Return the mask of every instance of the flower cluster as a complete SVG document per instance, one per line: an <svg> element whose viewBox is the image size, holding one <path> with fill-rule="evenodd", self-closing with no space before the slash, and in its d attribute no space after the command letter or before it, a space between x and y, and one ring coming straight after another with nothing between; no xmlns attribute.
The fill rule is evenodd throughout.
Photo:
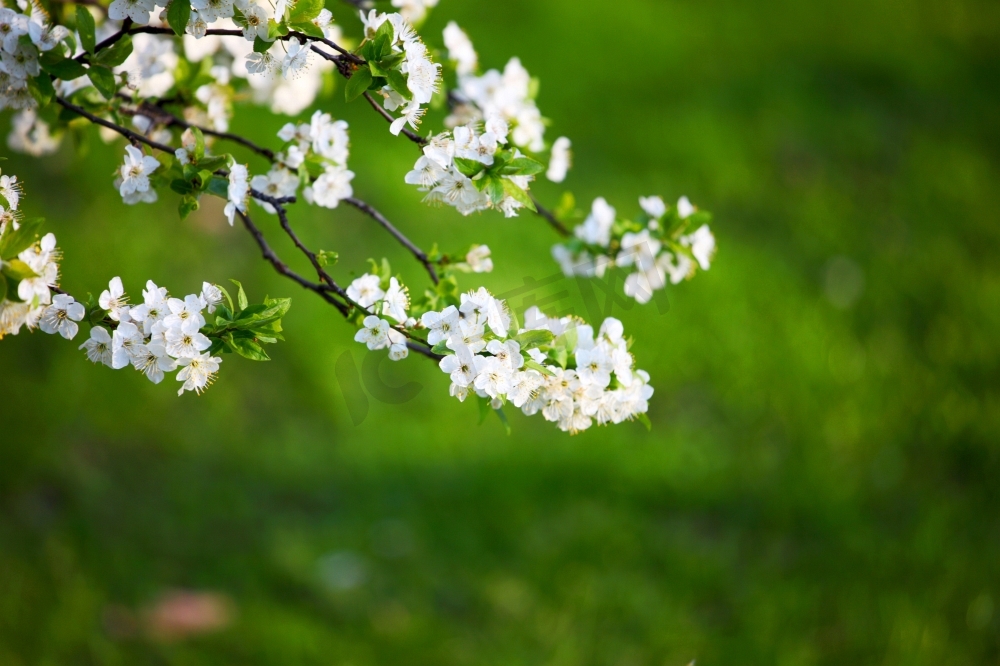
<svg viewBox="0 0 1000 666"><path fill-rule="evenodd" d="M348 122L341 120L334 121L330 114L316 111L308 124L286 124L279 133L278 137L289 143L284 153L279 156L287 167L298 169L303 179L314 178L304 190L303 195L309 203L328 208L336 208L341 201L353 195L352 181L355 175L347 166L349 151ZM294 194L294 189L290 187L291 181L282 167L276 166L268 176L268 180L280 179L290 185L283 196Z"/></svg>
<svg viewBox="0 0 1000 666"><path fill-rule="evenodd" d="M0 6L0 108L15 109L7 145L35 156L54 152L67 129L91 121L105 141L128 139L113 185L125 204L152 203L169 191L177 195L180 219L199 209L204 194L222 198L230 226L239 218L275 270L318 295L359 328L354 339L399 361L413 351L436 359L452 380L450 393L462 400L475 393L484 409L500 411L508 403L575 433L594 425L644 418L651 391L646 373L636 369L619 321L609 318L597 330L576 318L549 319L533 307L522 325L507 304L484 289L460 294L457 274L492 272L491 248L480 244L453 255L421 250L371 205L354 197L347 123L318 110L305 122L287 122L277 134L283 144L273 149L229 131L234 110L242 100L269 105L273 112L297 117L339 76L348 102L362 97L386 120L393 135L403 134L421 147L421 156L403 179L423 192L426 203L453 206L462 216L492 209L512 218L526 209L539 213L568 240L552 249L567 275L601 276L608 268L626 268L625 293L644 303L655 290L709 268L716 245L706 215L683 198L671 209L658 196L639 200L644 212L633 220L621 219L602 198L595 201L590 215L569 234L566 226L576 213L571 192L552 213L537 204L530 190L540 173L556 184L565 181L572 162L572 144L566 136L547 143L544 120L536 103L538 84L515 57L501 70L481 71L473 43L455 22L448 23L443 35L454 83L442 91L442 68L415 29L438 0L391 0L400 13L361 12L361 35L347 46L322 0L111 0L107 10L78 4L74 13L60 7L54 24L36 0L17 0L22 12ZM131 365L156 383L175 370L182 390L200 393L214 380L223 352L259 361L270 360L263 347L281 340L281 319L291 305L287 298L250 305L241 286L235 300L221 286L204 283L202 291L179 300L149 281L139 305L130 305L119 277L98 298L79 303L58 287L60 254L52 233L40 238L40 220L25 220L19 211L20 189L16 178L0 175L0 335L38 328L72 340L86 321L91 333L81 347L92 361L118 369ZM326 269L337 252L308 249L292 228L289 205L300 199L333 210L344 200L374 219L423 265L434 285L413 293L384 261L342 289ZM251 220L250 200L279 219L282 230L313 265L316 278L301 275L274 251L269 230ZM443 127L418 135L426 110L447 105L451 109ZM246 160L217 148L224 141L254 154ZM253 172L249 160L265 159L268 166Z"/></svg>
<svg viewBox="0 0 1000 666"><path fill-rule="evenodd" d="M222 360L209 352L213 342L201 331L206 325L205 312L213 313L223 298L221 288L206 282L200 294L189 294L182 299L170 297L166 288L160 287L150 280L143 291L143 303L130 306L120 277L114 277L99 298L100 322L91 328L91 335L80 347L91 361L116 369L132 366L155 384L160 383L167 372L178 370L176 377L182 384L178 396L187 391L202 392L213 382ZM82 318L83 307L77 304Z"/></svg>
<svg viewBox="0 0 1000 666"><path fill-rule="evenodd" d="M517 216L519 209L535 207L527 191L536 174L544 170L541 164L522 154L520 149L508 147L509 127L500 116L490 116L482 129L474 122L436 136L423 149L423 154L404 178L405 182L416 186L427 194L424 200L429 203L454 206L463 216L492 208L499 210L507 217Z"/></svg>
<svg viewBox="0 0 1000 666"><path fill-rule="evenodd" d="M468 39L457 25L451 24L445 31L445 41L449 48L449 58L458 65L458 88L450 92L457 102L450 117L446 121L447 125L453 127L496 116L504 120L511 128L511 141L517 146L535 153L545 150L545 123L534 99L538 86L516 56L509 60L502 73L493 68L480 76L474 74L475 53Z"/></svg>
<svg viewBox="0 0 1000 666"><path fill-rule="evenodd" d="M635 220L618 219L616 211L602 197L594 200L590 214L574 231L574 238L552 248L552 254L567 276L601 277L611 268L635 269L625 278L624 293L640 303L648 302L656 290L664 288L668 279L673 285L692 277L698 269L709 270L715 251L715 239L709 228L710 215L697 209L683 196L674 208L669 208L659 196L640 198L642 212Z"/></svg>
<svg viewBox="0 0 1000 666"><path fill-rule="evenodd" d="M361 48L369 67L355 71L356 80L352 90L360 94L367 89L375 89L384 99L383 105L387 110L401 114L390 125L391 134L398 135L408 123L414 130L418 129L427 106L440 88L441 66L431 59L428 49L404 16L398 13L387 14L371 10L368 15L360 13L365 30L366 43ZM349 88L347 96L352 97L353 93Z"/></svg>
<svg viewBox="0 0 1000 666"><path fill-rule="evenodd" d="M428 342L447 355L440 361L440 368L451 378L450 394L462 401L472 394L489 401L493 409L500 409L509 402L529 416L540 412L547 421L555 422L561 430L576 433L596 423L600 425L644 417L652 392L648 374L635 368L620 320L607 318L595 338L592 327L575 318L549 319L534 307L525 312L525 325L521 329L505 301L495 298L484 288L461 295L460 305L424 313L420 323L429 330Z"/></svg>
<svg viewBox="0 0 1000 666"><path fill-rule="evenodd" d="M41 70L39 62L41 55L54 49L71 36L70 31L63 26L51 24L48 16L39 3L24 3L26 13L19 13L7 7L0 8L0 108L27 109L38 105L29 90L29 79L38 76Z"/></svg>
<svg viewBox="0 0 1000 666"><path fill-rule="evenodd" d="M77 329L75 322L83 317L67 298L57 293L61 254L54 235L50 233L36 241L36 232L42 220L24 220L19 210L22 191L16 176L1 175L0 180L0 339L8 334L17 335L23 325L30 330L40 326L47 333L59 333L68 338L75 336ZM47 316L50 306L55 306L62 314L54 310Z"/></svg>
<svg viewBox="0 0 1000 666"><path fill-rule="evenodd" d="M363 343L371 350L388 348L390 360L398 361L408 357L407 336L401 331L416 326L416 319L410 317L408 313L411 304L408 289L394 277L384 278L374 274L367 273L353 281L347 290L347 295L353 302L372 313L366 316L363 321L363 326L356 334L355 341ZM397 322L395 326L381 316L391 317Z"/></svg>

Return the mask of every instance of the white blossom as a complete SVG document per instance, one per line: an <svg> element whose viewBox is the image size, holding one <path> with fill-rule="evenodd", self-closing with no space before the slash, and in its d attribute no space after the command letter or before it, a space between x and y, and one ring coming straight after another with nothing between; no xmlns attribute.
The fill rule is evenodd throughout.
<svg viewBox="0 0 1000 666"><path fill-rule="evenodd" d="M121 183L119 187L119 192L123 198L133 194L145 192L150 189L149 175L161 165L154 157L143 154L141 150L131 145L126 145L124 163L120 168Z"/></svg>
<svg viewBox="0 0 1000 666"><path fill-rule="evenodd" d="M449 59L456 63L456 69L459 76L474 74L478 67L478 58L471 41L465 32L460 28L456 22L452 21L447 24L443 34L445 46L448 50Z"/></svg>
<svg viewBox="0 0 1000 666"><path fill-rule="evenodd" d="M390 284L388 289L382 298L382 314L390 316L400 322L404 322L407 318L407 311L410 306L408 291L406 287L399 284L395 277L390 277Z"/></svg>
<svg viewBox="0 0 1000 666"><path fill-rule="evenodd" d="M121 21L127 18L131 19L135 23L141 25L149 24L150 14L155 8L154 0L115 0L108 6L108 17L113 20Z"/></svg>
<svg viewBox="0 0 1000 666"><path fill-rule="evenodd" d="M112 368L112 337L104 327L100 326L94 326L91 330L91 336L78 348L86 351L87 358L94 363L101 363Z"/></svg>
<svg viewBox="0 0 1000 666"><path fill-rule="evenodd" d="M367 273L352 281L346 291L349 298L363 308L368 308L378 301L383 299L385 293L380 287L380 277Z"/></svg>
<svg viewBox="0 0 1000 666"><path fill-rule="evenodd" d="M178 359L176 364L182 368L177 374L177 380L184 382L177 395L181 395L186 391L194 391L199 394L211 385L222 361L220 357L213 357L207 352L195 357Z"/></svg>
<svg viewBox="0 0 1000 666"><path fill-rule="evenodd" d="M229 169L228 199L224 212L230 225L234 225L234 219L237 212L246 213L246 206L249 195L250 186L248 180L248 169L246 165L240 164L235 164Z"/></svg>
<svg viewBox="0 0 1000 666"><path fill-rule="evenodd" d="M709 270L711 261L716 249L715 238L707 225L702 225L692 234L681 238L681 244L690 248L693 255L703 270Z"/></svg>
<svg viewBox="0 0 1000 666"><path fill-rule="evenodd" d="M132 322L120 323L114 331L112 337L112 367L117 370L130 365L144 342L144 335Z"/></svg>
<svg viewBox="0 0 1000 666"><path fill-rule="evenodd" d="M353 196L353 190L351 182L356 174L342 166L330 166L310 186L304 189L303 194L307 201L326 208L336 208L342 200Z"/></svg>
<svg viewBox="0 0 1000 666"><path fill-rule="evenodd" d="M390 345L388 333L390 329L389 322L374 315L369 315L364 320L364 327L359 330L355 336L355 341L366 344L369 350L375 350L384 348Z"/></svg>
<svg viewBox="0 0 1000 666"><path fill-rule="evenodd" d="M474 245L466 255L465 262L474 273L482 273L491 272L494 268L490 249L487 245Z"/></svg>
<svg viewBox="0 0 1000 666"><path fill-rule="evenodd" d="M545 176L551 181L558 183L562 183L565 179L572 162L571 141L566 137L559 137L553 144L551 151L549 166Z"/></svg>
<svg viewBox="0 0 1000 666"><path fill-rule="evenodd" d="M101 293L98 301L101 308L109 313L110 318L115 321L128 320L129 313L128 298L124 291L123 285L120 277L115 277L109 283L109 288Z"/></svg>
<svg viewBox="0 0 1000 666"><path fill-rule="evenodd" d="M70 340L74 338L78 331L78 321L82 320L85 314L85 309L70 296L65 294L58 294L52 299L52 304L45 309L38 324L42 331L51 334L59 333L63 338Z"/></svg>

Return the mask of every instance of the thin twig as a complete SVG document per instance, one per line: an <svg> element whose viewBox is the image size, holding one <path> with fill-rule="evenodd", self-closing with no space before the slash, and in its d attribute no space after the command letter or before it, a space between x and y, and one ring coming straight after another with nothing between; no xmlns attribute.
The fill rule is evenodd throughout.
<svg viewBox="0 0 1000 666"><path fill-rule="evenodd" d="M389 220L370 204L354 197L347 197L344 201L371 217L382 226L419 261L424 265L430 276L433 283L438 284L439 280L433 264L425 253L394 227Z"/></svg>
<svg viewBox="0 0 1000 666"><path fill-rule="evenodd" d="M187 129L196 128L204 134L240 144L272 162L276 161L276 156L273 150L261 146L237 134L226 132L221 132L205 127L192 124L150 102L146 101L138 107L136 113L142 116L144 110L153 115L152 119L168 126L175 126Z"/></svg>
<svg viewBox="0 0 1000 666"><path fill-rule="evenodd" d="M134 143L142 143L158 150L173 154L176 149L150 139L140 134L101 118L70 102L59 96L54 98L58 104L86 118L96 124L112 130L122 135Z"/></svg>
<svg viewBox="0 0 1000 666"><path fill-rule="evenodd" d="M547 221L560 235L567 237L571 235L570 231L562 222L558 220L553 212L541 205L534 195L530 195L532 201L535 205L537 214Z"/></svg>
<svg viewBox="0 0 1000 666"><path fill-rule="evenodd" d="M334 298L330 292L330 287L315 283L308 280L289 268L276 254L271 248L265 239L262 232L252 221L248 214L237 211L246 228L256 241L262 253L263 258L271 264L279 274L283 275L296 282L306 289L311 290L333 306L345 317L349 315L349 307Z"/></svg>

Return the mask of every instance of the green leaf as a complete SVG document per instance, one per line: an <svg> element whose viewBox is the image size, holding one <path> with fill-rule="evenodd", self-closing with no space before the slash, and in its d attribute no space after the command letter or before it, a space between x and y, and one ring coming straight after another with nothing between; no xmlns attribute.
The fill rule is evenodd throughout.
<svg viewBox="0 0 1000 666"><path fill-rule="evenodd" d="M273 42L265 41L258 36L254 38L253 47L253 51L257 53L263 53L269 50L273 46Z"/></svg>
<svg viewBox="0 0 1000 666"><path fill-rule="evenodd" d="M382 68L386 70L395 69L404 61L406 57L405 53L396 53L394 52L389 55L379 59L379 63Z"/></svg>
<svg viewBox="0 0 1000 666"><path fill-rule="evenodd" d="M199 209L200 205L197 197L192 195L186 195L181 198L178 209L179 215L182 220L186 219L191 213Z"/></svg>
<svg viewBox="0 0 1000 666"><path fill-rule="evenodd" d="M231 314L234 310L234 304L232 299L228 291L224 286L220 285L216 285L224 295L228 304L228 309L226 318L231 319Z"/></svg>
<svg viewBox="0 0 1000 666"><path fill-rule="evenodd" d="M205 152L205 140L202 131L196 127L189 128L190 129L195 139L195 145L193 159L194 162L199 162L204 158Z"/></svg>
<svg viewBox="0 0 1000 666"><path fill-rule="evenodd" d="M243 288L240 282L234 279L229 280L238 287L238 291L237 302L241 311L248 307L248 302L247 297Z"/></svg>
<svg viewBox="0 0 1000 666"><path fill-rule="evenodd" d="M111 70L105 67L97 65L93 65L87 71L89 78L102 96L109 100L113 98L118 88L115 76Z"/></svg>
<svg viewBox="0 0 1000 666"><path fill-rule="evenodd" d="M642 423L646 426L647 431L651 431L652 427L651 421L646 413L640 413L635 416L635 419Z"/></svg>
<svg viewBox="0 0 1000 666"><path fill-rule="evenodd" d="M484 184L483 190L490 198L495 205L499 205L503 199L505 194L505 183L509 181L498 176L490 175L483 178Z"/></svg>
<svg viewBox="0 0 1000 666"><path fill-rule="evenodd" d="M86 51L93 54L96 46L96 38L95 34L96 28L93 16L83 5L77 5L76 10L76 19L77 29L80 36L81 44Z"/></svg>
<svg viewBox="0 0 1000 666"><path fill-rule="evenodd" d="M413 96L407 85L407 79L398 69L387 69L385 76L391 88L405 99L409 100Z"/></svg>
<svg viewBox="0 0 1000 666"><path fill-rule="evenodd" d="M0 240L0 259L8 260L16 256L21 252L30 247L36 240L38 236L38 231L45 220L42 218L35 218L22 221L18 229L13 231L9 229Z"/></svg>
<svg viewBox="0 0 1000 666"><path fill-rule="evenodd" d="M524 366L525 368L529 368L535 370L541 374L545 376L554 376L555 374L551 369L545 366L540 364L533 360L529 359L525 359Z"/></svg>
<svg viewBox="0 0 1000 666"><path fill-rule="evenodd" d="M199 170L213 172L226 167L228 164L229 155L217 155L215 156L208 156L197 160L197 165Z"/></svg>
<svg viewBox="0 0 1000 666"><path fill-rule="evenodd" d="M322 29L314 23L310 21L305 22L291 23L288 26L290 30L301 33L314 38L321 39L325 36Z"/></svg>
<svg viewBox="0 0 1000 666"><path fill-rule="evenodd" d="M551 344L555 337L551 331L544 330L530 330L519 334L513 338L520 346L520 350L525 350Z"/></svg>
<svg viewBox="0 0 1000 666"><path fill-rule="evenodd" d="M189 22L191 9L190 0L171 0L170 4L167 9L167 22L177 35L184 35Z"/></svg>
<svg viewBox="0 0 1000 666"><path fill-rule="evenodd" d="M30 278L37 277L37 274L24 262L18 259L14 259L3 263L2 273L13 280L18 281Z"/></svg>
<svg viewBox="0 0 1000 666"><path fill-rule="evenodd" d="M39 64L44 71L61 80L72 80L87 74L87 69L80 63L75 60L62 57L61 54L54 54L52 50L42 54L39 58Z"/></svg>
<svg viewBox="0 0 1000 666"><path fill-rule="evenodd" d="M324 0L297 0L289 13L288 20L289 24L300 23L309 23L318 16L324 8L325 4Z"/></svg>
<svg viewBox="0 0 1000 666"><path fill-rule="evenodd" d="M212 340L212 344L207 351L210 355L214 356L222 352L228 352L229 350L224 342L220 339L217 338Z"/></svg>
<svg viewBox="0 0 1000 666"><path fill-rule="evenodd" d="M213 176L206 186L205 191L209 193L224 199L228 199L228 180L217 176Z"/></svg>
<svg viewBox="0 0 1000 666"><path fill-rule="evenodd" d="M170 189L179 194L188 195L195 193L197 190L190 182L184 179L175 179L170 182Z"/></svg>
<svg viewBox="0 0 1000 666"><path fill-rule="evenodd" d="M42 74L38 76L28 79L28 84L29 90L36 101L43 107L49 104L52 98L56 94L50 78L47 74Z"/></svg>
<svg viewBox="0 0 1000 666"><path fill-rule="evenodd" d="M256 361L267 361L271 360L270 358L259 344L252 339L241 337L237 337L227 333L225 340L236 353L245 358Z"/></svg>
<svg viewBox="0 0 1000 666"><path fill-rule="evenodd" d="M8 284L6 278L2 275L0 275L0 303L6 298L8 291Z"/></svg>
<svg viewBox="0 0 1000 666"><path fill-rule="evenodd" d="M494 411L499 418L503 425L505 429L508 436L512 435L512 429L510 424L502 408L494 410Z"/></svg>
<svg viewBox="0 0 1000 666"><path fill-rule="evenodd" d="M377 31L373 39L377 61L388 56L392 53L392 46L395 40L395 29L390 21L385 20Z"/></svg>
<svg viewBox="0 0 1000 666"><path fill-rule="evenodd" d="M575 215L576 203L574 195L569 191L565 191L562 195L559 204L555 210L554 213L557 219L561 221L565 221Z"/></svg>
<svg viewBox="0 0 1000 666"><path fill-rule="evenodd" d="M536 206L526 191L512 181L506 178L502 178L502 188L503 194L511 197L523 205L530 210L536 212Z"/></svg>
<svg viewBox="0 0 1000 666"><path fill-rule="evenodd" d="M316 254L317 261L321 267L324 267L335 264L339 258L339 253L331 251L319 250Z"/></svg>
<svg viewBox="0 0 1000 666"><path fill-rule="evenodd" d="M268 33L267 41L272 42L280 36L286 35L288 31L287 27L282 23L275 21L275 19L268 19Z"/></svg>
<svg viewBox="0 0 1000 666"><path fill-rule="evenodd" d="M130 35L125 35L110 46L102 50L91 58L91 62L108 67L116 67L122 64L132 52L133 46Z"/></svg>
<svg viewBox="0 0 1000 666"><path fill-rule="evenodd" d="M561 368L566 369L568 364L569 357L566 348L562 347L553 349L548 352L548 357L559 365Z"/></svg>
<svg viewBox="0 0 1000 666"><path fill-rule="evenodd" d="M465 158L460 158L456 157L454 160L456 166L462 174L472 179L476 175L485 170L486 166L482 163L478 161Z"/></svg>
<svg viewBox="0 0 1000 666"><path fill-rule="evenodd" d="M527 157L518 157L503 166L499 171L503 175L535 175L545 170L544 165L537 161Z"/></svg>
<svg viewBox="0 0 1000 666"><path fill-rule="evenodd" d="M439 355L447 355L454 354L454 351L447 347L446 340L441 340L432 347L432 352Z"/></svg>
<svg viewBox="0 0 1000 666"><path fill-rule="evenodd" d="M477 397L479 408L479 425L483 424L490 411L492 411L491 400L490 398Z"/></svg>
<svg viewBox="0 0 1000 666"><path fill-rule="evenodd" d="M345 93L347 102L352 101L362 95L372 83L373 79L371 72L367 67L363 67L354 71L346 86Z"/></svg>

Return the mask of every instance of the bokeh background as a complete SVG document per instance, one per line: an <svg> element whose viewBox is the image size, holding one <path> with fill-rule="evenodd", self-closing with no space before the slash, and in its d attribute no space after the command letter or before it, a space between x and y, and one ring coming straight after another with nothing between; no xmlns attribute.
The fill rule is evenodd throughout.
<svg viewBox="0 0 1000 666"><path fill-rule="evenodd" d="M169 196L156 206L123 207L110 182L122 148L93 141L82 158L70 148L38 161L15 155L2 167L25 181L27 212L46 216L65 251L63 286L74 293L98 292L117 274L135 296L149 277L181 294L234 276L254 295L292 295L287 337L268 365L227 357L219 381L201 398L88 363L74 345L40 333L0 342L0 664L671 665L698 664L996 664L1000 655L1000 494L1000 343L999 181L1000 173L1000 5L972 0L698 1L443 0L424 30L435 41L450 18L468 30L486 67L501 67L514 54L542 81L539 106L553 122L548 137L571 136L578 161L566 184L583 206L600 194L628 215L641 195L687 196L714 213L720 252L711 271L668 291L669 308L615 308L653 380L652 433L636 422L568 437L544 421L513 414L511 436L492 418L479 426L476 406L448 399L446 378L420 357L381 369L384 385L420 384L416 398L398 405L340 387L335 366L343 353L360 369L364 355L334 311L269 270L244 232L225 225L218 205L179 222ZM362 104L345 105L338 90L318 104L351 124L356 192L378 206L420 245L456 249L486 241L499 269L484 282L498 293L553 274L552 232L537 218L470 217L425 207L401 179L416 154ZM414 286L423 283L419 267L364 216L342 210L296 210L293 220L310 244L342 254L334 275L347 281L367 257L387 256ZM267 141L285 120L243 107L233 127ZM564 281L542 295L565 294L558 308L580 307L578 285ZM257 213L278 249L297 262L272 221ZM368 401L367 419L355 426L345 400ZM358 20L330 0L347 33L357 31ZM541 182L538 195L554 203L563 189Z"/></svg>

